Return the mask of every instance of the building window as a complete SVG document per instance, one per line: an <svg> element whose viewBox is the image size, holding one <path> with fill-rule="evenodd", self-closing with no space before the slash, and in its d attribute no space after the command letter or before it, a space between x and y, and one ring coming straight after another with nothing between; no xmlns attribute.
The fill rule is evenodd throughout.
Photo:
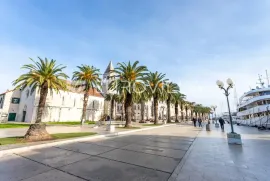
<svg viewBox="0 0 270 181"><path fill-rule="evenodd" d="M12 98L11 101L12 104L19 104L20 102L20 98Z"/></svg>
<svg viewBox="0 0 270 181"><path fill-rule="evenodd" d="M62 105L64 105L65 101L64 96L62 98Z"/></svg>
<svg viewBox="0 0 270 181"><path fill-rule="evenodd" d="M74 108L76 105L76 99L74 97Z"/></svg>
<svg viewBox="0 0 270 181"><path fill-rule="evenodd" d="M93 101L93 109L95 106L95 101Z"/></svg>

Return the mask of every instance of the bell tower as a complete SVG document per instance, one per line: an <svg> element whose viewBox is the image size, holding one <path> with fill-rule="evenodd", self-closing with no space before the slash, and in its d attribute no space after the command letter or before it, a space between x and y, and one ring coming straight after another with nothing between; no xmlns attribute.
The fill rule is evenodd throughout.
<svg viewBox="0 0 270 181"><path fill-rule="evenodd" d="M109 85L111 81L115 79L114 74L115 76L114 69L112 62L111 60L105 71L103 75L102 86L102 91L104 95L108 94L109 93L113 93L116 91L109 90Z"/></svg>

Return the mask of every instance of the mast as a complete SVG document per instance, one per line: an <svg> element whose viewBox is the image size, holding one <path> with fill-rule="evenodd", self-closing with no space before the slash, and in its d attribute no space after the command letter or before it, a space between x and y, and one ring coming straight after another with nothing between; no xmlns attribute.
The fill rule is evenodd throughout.
<svg viewBox="0 0 270 181"><path fill-rule="evenodd" d="M262 75L258 74L259 80L258 78L259 82L260 83L255 83L261 85L262 89L264 86L264 82L262 80Z"/></svg>
<svg viewBox="0 0 270 181"><path fill-rule="evenodd" d="M266 73L267 85L269 88L269 79L268 72L269 71L265 70Z"/></svg>

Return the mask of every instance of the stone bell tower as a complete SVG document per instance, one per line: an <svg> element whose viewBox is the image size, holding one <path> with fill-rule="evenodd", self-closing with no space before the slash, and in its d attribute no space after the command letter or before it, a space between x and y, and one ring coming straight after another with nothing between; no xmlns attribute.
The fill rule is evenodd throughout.
<svg viewBox="0 0 270 181"><path fill-rule="evenodd" d="M105 71L103 75L102 84L102 92L105 97L107 93L108 94L115 94L116 92L117 91L109 90L109 84L115 79L114 75L115 77L114 69L112 61L111 60ZM109 115L110 111L110 102L108 101L104 101L104 114Z"/></svg>

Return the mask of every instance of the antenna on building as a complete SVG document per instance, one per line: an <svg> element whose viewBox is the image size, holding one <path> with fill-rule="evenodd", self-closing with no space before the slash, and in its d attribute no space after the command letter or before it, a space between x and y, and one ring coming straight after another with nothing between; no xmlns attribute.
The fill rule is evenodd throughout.
<svg viewBox="0 0 270 181"><path fill-rule="evenodd" d="M267 82L268 85L267 85L269 88L269 80L268 71L266 70L265 69Z"/></svg>

